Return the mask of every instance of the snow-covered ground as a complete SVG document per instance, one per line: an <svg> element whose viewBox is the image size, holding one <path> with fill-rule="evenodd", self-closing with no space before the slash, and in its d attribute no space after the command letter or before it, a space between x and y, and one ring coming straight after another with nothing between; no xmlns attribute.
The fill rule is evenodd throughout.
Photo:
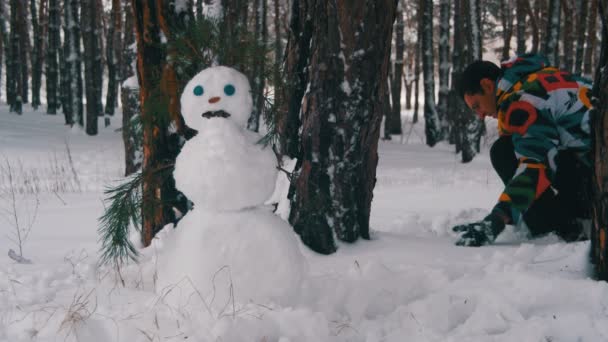
<svg viewBox="0 0 608 342"><path fill-rule="evenodd" d="M17 249L9 238L13 229L9 224L12 200L0 197L0 296L0 341L35 341L140 342L149 341L469 341L608 341L608 285L589 279L588 242L565 244L553 235L531 241L511 226L500 236L496 245L479 248L456 247L449 229L452 225L482 218L493 205L502 187L491 169L486 149L470 164L461 164L449 145L427 148L421 141L422 123L417 126L405 145L398 140L380 142L380 160L372 210L373 240L340 245L337 254L320 256L299 244L309 268L294 295L280 304L269 302L232 303L224 308L210 307L202 294L195 293L185 305L176 307L166 300L167 293L155 288L163 247L163 238L173 232L163 232L151 248L143 250L139 264L132 264L119 271L97 267L98 243L97 220L104 210L103 187L121 178L123 153L117 116L111 128L101 128L99 136L91 137L64 127L62 115L48 116L40 112L26 111L23 116L9 114L6 107L0 107L0 187L8 187L7 169L10 164L17 210L22 226L33 219L32 230L22 252L33 264L17 264L7 256L8 249ZM252 262L261 282L232 285L236 298L240 288L255 289L274 270ZM175 280L187 287L187 279ZM242 255L253 260L256 255Z"/></svg>

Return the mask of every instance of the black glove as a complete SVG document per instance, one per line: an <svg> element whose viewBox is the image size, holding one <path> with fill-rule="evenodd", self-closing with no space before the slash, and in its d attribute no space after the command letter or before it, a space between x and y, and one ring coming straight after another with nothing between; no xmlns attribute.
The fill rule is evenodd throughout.
<svg viewBox="0 0 608 342"><path fill-rule="evenodd" d="M471 246L475 247L489 244L493 242L500 232L504 231L505 224L504 220L499 215L491 213L482 220L478 222L456 226L452 228L453 231L459 234L459 238L455 244L461 246Z"/></svg>

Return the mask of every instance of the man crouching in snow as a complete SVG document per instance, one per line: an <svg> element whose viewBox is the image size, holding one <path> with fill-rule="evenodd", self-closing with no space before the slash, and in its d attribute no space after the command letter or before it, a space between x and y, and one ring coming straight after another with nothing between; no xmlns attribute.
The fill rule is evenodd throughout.
<svg viewBox="0 0 608 342"><path fill-rule="evenodd" d="M501 68L490 62L478 61L468 66L462 75L459 91L467 106L477 113L481 119L487 116L497 118L500 136L491 148L490 153L492 165L504 183L505 189L489 215L479 222L455 226L451 229L460 235L456 245L469 246L479 246L492 243L503 230L506 224L516 224L523 219L533 237L553 231L568 242L585 238L582 220L590 218L590 202L587 195L591 177L590 134L590 117L592 110L590 99L592 86L589 81L551 67L545 58L537 55L526 54L502 63Z"/></svg>

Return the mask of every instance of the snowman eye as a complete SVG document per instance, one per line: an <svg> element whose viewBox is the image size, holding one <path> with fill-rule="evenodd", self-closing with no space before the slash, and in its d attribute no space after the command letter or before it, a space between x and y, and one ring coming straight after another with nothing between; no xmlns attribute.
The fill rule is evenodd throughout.
<svg viewBox="0 0 608 342"><path fill-rule="evenodd" d="M229 96L230 96L234 95L235 91L235 87L233 85L229 84L224 87L224 93Z"/></svg>
<svg viewBox="0 0 608 342"><path fill-rule="evenodd" d="M198 85L194 88L193 92L195 96L199 96L203 95L204 91L203 87L199 85Z"/></svg>

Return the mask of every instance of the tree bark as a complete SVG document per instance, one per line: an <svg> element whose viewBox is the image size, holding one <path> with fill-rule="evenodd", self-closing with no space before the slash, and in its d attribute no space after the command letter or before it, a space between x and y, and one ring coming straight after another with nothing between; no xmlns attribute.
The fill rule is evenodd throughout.
<svg viewBox="0 0 608 342"><path fill-rule="evenodd" d="M563 65L561 66L563 70L572 73L573 70L575 53L574 48L575 30L571 29L563 29L562 32L562 36L563 42L562 46L563 52ZM569 28L573 28L574 26L572 13L576 13L575 12L574 4L569 0L561 0L564 17L564 27Z"/></svg>
<svg viewBox="0 0 608 342"><path fill-rule="evenodd" d="M559 50L558 46L560 29L561 8L560 4L561 0L549 0L549 5L547 25L547 30L546 28L547 35L544 46L543 50L543 54L548 58L551 65L555 66L559 66Z"/></svg>
<svg viewBox="0 0 608 342"><path fill-rule="evenodd" d="M252 90L253 110L248 122L248 129L255 132L259 132L260 118L264 111L265 105L265 96L264 94L266 74L265 67L266 57L264 53L260 52L255 55L252 76ZM267 12L267 0L254 0L254 35L256 43L265 51L268 39L268 32L266 16Z"/></svg>
<svg viewBox="0 0 608 342"><path fill-rule="evenodd" d="M55 115L60 106L59 97L60 90L59 87L59 50L61 46L60 33L61 17L60 13L59 0L49 0L48 19L48 45L46 57L46 64L45 68L46 74L47 111L47 114Z"/></svg>
<svg viewBox="0 0 608 342"><path fill-rule="evenodd" d="M592 212L591 255L594 264L597 278L604 281L608 280L608 246L607 242L608 226L608 103L608 27L602 26L602 50L598 63L593 92L594 97L598 100L596 104L597 112L592 116L593 138L594 143L593 150L593 156L594 160L592 192L593 199ZM600 5L601 17L605 23L607 19L604 6Z"/></svg>
<svg viewBox="0 0 608 342"><path fill-rule="evenodd" d="M176 12L174 1L150 0L133 0L133 8L137 47L137 70L140 92L141 118L143 137L143 149L142 172L143 179L142 206L142 244L148 246L157 232L168 223L174 223L177 219L172 208L180 206L180 193L176 190L174 180L171 173L175 159L180 149L179 138L184 136L185 126L181 117L179 92L187 80L178 80L171 56L176 51L166 50L160 36L172 41L174 35L181 33L194 18L188 16L188 12ZM170 127L175 127L177 134L170 133Z"/></svg>
<svg viewBox="0 0 608 342"><path fill-rule="evenodd" d="M397 2L393 0L372 0L355 2L339 1L329 3L319 0L295 0L293 4L291 21L292 35L300 39L290 41L291 54L288 58L288 70L295 72L289 76L293 83L301 81L295 88L302 91L299 101L292 99L289 115L302 115L302 139L299 145L298 162L294 171L295 179L290 190L291 208L289 220L306 245L320 253L327 254L336 251L334 236L343 241L352 242L360 238L369 239L369 216L378 160L377 149L383 110L383 97L386 93L392 29Z"/></svg>
<svg viewBox="0 0 608 342"><path fill-rule="evenodd" d="M404 40L404 25L403 12L400 5L398 5L395 27L395 45L396 49L395 54L395 60L393 64L393 69L391 83L391 92L392 108L390 108L390 115L387 116L387 120L385 124L387 125L389 134L402 134L401 127L401 98L402 86L404 54L405 41Z"/></svg>
<svg viewBox="0 0 608 342"><path fill-rule="evenodd" d="M589 12L587 28L588 30L586 42L586 46L584 58L584 75L590 77L593 75L593 64L592 64L594 52L596 48L596 30L597 20L598 14L599 4L598 0L591 0L590 10Z"/></svg>
<svg viewBox="0 0 608 342"><path fill-rule="evenodd" d="M580 13L578 17L577 24L578 22L577 29L578 35L576 45L576 56L574 69L574 73L580 75L582 72L584 49L586 33L588 13L589 1L587 0L580 0Z"/></svg>
<svg viewBox="0 0 608 342"><path fill-rule="evenodd" d="M420 8L422 16L422 52L423 56L422 61L423 66L424 88L424 109L425 127L426 145L432 147L442 139L441 134L441 126L435 103L434 62L433 27L433 0L420 0L421 7Z"/></svg>
<svg viewBox="0 0 608 342"><path fill-rule="evenodd" d="M121 0L112 0L111 20L108 26L108 32L106 46L106 60L108 68L108 84L107 88L105 114L114 115L115 108L117 105L117 101L119 82L119 68L121 64L122 48L121 40L122 28L122 17Z"/></svg>
<svg viewBox="0 0 608 342"><path fill-rule="evenodd" d="M448 107L449 101L450 56L450 51L449 47L450 35L449 29L451 16L450 15L450 0L440 0L440 25L439 48L439 88L438 111L440 119L441 131L441 136L444 138L449 135Z"/></svg>
<svg viewBox="0 0 608 342"><path fill-rule="evenodd" d="M502 34L503 38L502 59L505 60L509 58L510 52L511 40L513 32L513 24L512 11L509 0L500 0L501 21L503 26Z"/></svg>
<svg viewBox="0 0 608 342"><path fill-rule="evenodd" d="M516 8L517 28L516 32L517 40L517 48L516 53L519 55L526 53L526 10L525 12L526 3L528 3L528 0L516 0Z"/></svg>
<svg viewBox="0 0 608 342"><path fill-rule="evenodd" d="M97 135L98 131L98 118L101 114L98 110L97 102L98 100L97 68L99 61L98 57L101 53L99 48L96 33L98 24L97 16L96 0L87 0L83 2L82 15L88 19L83 21L82 34L84 46L85 85L86 103L86 128L85 130L88 135Z"/></svg>

